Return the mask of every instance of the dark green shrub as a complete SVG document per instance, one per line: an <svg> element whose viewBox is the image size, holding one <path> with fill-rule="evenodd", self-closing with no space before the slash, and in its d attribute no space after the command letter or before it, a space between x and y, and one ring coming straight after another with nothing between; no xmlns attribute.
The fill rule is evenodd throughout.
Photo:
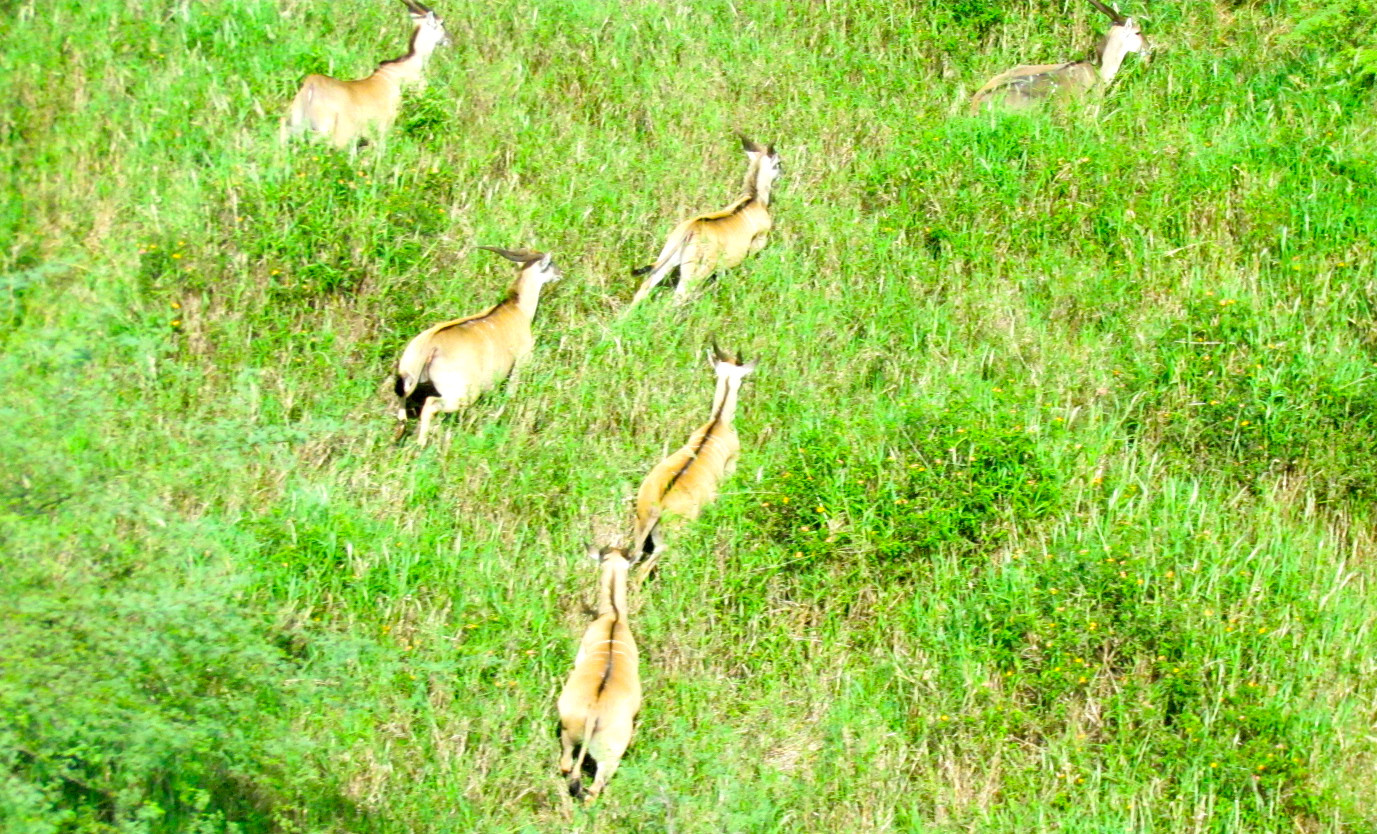
<svg viewBox="0 0 1377 834"><path fill-rule="evenodd" d="M1377 3L1370 0L1324 0L1307 3L1294 27L1284 40L1289 44L1317 49L1326 56L1330 72L1359 82L1370 83L1377 77Z"/></svg>
<svg viewBox="0 0 1377 834"><path fill-rule="evenodd" d="M306 778L304 750L288 722L295 691L283 684L296 674L265 627L210 587L153 591L101 588L73 581L63 588L9 588L0 607L0 749L5 813L32 830L170 831L266 830L271 815L290 812L290 786Z"/></svg>
<svg viewBox="0 0 1377 834"><path fill-rule="evenodd" d="M1377 494L1377 390L1365 375L1349 380L1335 378L1335 369L1296 348L1307 337L1299 330L1285 331L1268 323L1246 304L1208 294L1189 303L1184 317L1157 338L1155 352L1137 359L1135 386L1154 392L1154 400L1129 426L1140 431L1152 428L1199 468L1225 470L1249 485L1265 476L1298 470L1317 477L1321 500L1370 502Z"/></svg>
<svg viewBox="0 0 1377 834"><path fill-rule="evenodd" d="M1059 482L1027 430L1008 417L949 407L940 411L914 410L899 418L889 445L867 449L854 447L837 426L806 434L799 443L792 464L772 478L763 491L763 511L756 517L765 534L794 555L791 564L797 567L844 558L865 558L903 570L940 550L964 553L992 546L1004 537L1008 525L1041 517L1056 504Z"/></svg>

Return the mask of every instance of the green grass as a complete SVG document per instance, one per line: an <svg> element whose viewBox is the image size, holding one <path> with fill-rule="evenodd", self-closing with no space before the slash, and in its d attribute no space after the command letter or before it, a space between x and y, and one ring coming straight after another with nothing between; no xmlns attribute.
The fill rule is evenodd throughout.
<svg viewBox="0 0 1377 834"><path fill-rule="evenodd" d="M1080 56L1104 22L1088 4L612 3L437 5L452 34L386 143L352 158L319 145L278 146L277 119L307 72L361 76L405 42L400 3L143 3L15 3L0 31L0 163L0 418L0 544L0 827L14 832L425 831L1368 831L1377 826L1377 605L1373 605L1377 444L1377 200L1372 78L1354 68L1371 47L1321 3L1131 5L1157 49L1150 64L1132 57L1106 100L1023 116L967 115L967 93L1008 65ZM594 594L585 543L626 537L638 480L707 416L712 380L702 351L712 340L761 362L741 394L741 464L716 505L677 531L654 579L633 602L646 698L631 751L599 804L574 808L558 776L555 703ZM542 299L535 356L517 392L500 389L442 423L431 447L392 443L390 367L408 338L435 321L477 311L500 298L513 272L477 243L551 250L567 277ZM731 200L745 166L733 130L776 145L784 159L771 246L678 309L665 292L627 313L634 277L677 219Z"/></svg>

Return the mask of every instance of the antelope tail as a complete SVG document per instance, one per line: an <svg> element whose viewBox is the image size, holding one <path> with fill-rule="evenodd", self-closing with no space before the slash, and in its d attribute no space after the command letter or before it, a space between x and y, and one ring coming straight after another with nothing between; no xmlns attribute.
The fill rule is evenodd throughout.
<svg viewBox="0 0 1377 834"><path fill-rule="evenodd" d="M674 256L682 252L687 245L693 238L694 234L691 229L681 234L679 233L672 234L670 238L666 243L656 261L648 265L632 269L632 275L639 276L654 272L658 273L668 268L675 263Z"/></svg>
<svg viewBox="0 0 1377 834"><path fill-rule="evenodd" d="M581 799L584 793L582 782L582 767L594 734L598 727L598 717L594 716L590 728L585 732L578 756L569 777L568 790L571 796L576 799Z"/></svg>
<svg viewBox="0 0 1377 834"><path fill-rule="evenodd" d="M395 394L403 401L407 400L426 376L431 363L439 352L439 348L433 348L426 355L424 360L418 368L403 367L399 362L394 387Z"/></svg>
<svg viewBox="0 0 1377 834"><path fill-rule="evenodd" d="M300 131L307 118L306 113L307 109L314 99L315 87L315 81L308 80L297 94L287 112L280 121L279 139L284 142Z"/></svg>

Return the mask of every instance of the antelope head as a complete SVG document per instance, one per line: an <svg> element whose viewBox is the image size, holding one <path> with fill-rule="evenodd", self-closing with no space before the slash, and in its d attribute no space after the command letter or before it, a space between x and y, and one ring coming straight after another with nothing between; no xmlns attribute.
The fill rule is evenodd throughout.
<svg viewBox="0 0 1377 834"><path fill-rule="evenodd" d="M726 376L740 380L753 371L757 365L756 359L745 363L738 357L732 355L723 350L714 342L709 353L710 362L719 376Z"/></svg>
<svg viewBox="0 0 1377 834"><path fill-rule="evenodd" d="M738 134L751 165L751 169L756 171L758 187L767 191L772 183L782 174L782 161L772 145L766 146L751 140L743 134Z"/></svg>
<svg viewBox="0 0 1377 834"><path fill-rule="evenodd" d="M628 556L626 548L614 545L600 547L594 544L589 544L586 550L586 554L593 562L601 565L610 559L620 559L624 561L628 561Z"/></svg>
<svg viewBox="0 0 1377 834"><path fill-rule="evenodd" d="M450 45L452 42L442 20L430 9L415 0L403 0L409 11L416 29L414 43L416 50L429 54L437 45Z"/></svg>
<svg viewBox="0 0 1377 834"><path fill-rule="evenodd" d="M1139 25L1133 18L1125 16L1115 7L1108 6L1101 0L1089 0L1093 6L1111 19L1112 23L1110 30L1097 46L1097 58L1102 61L1106 53L1116 50L1119 55L1144 52L1147 44Z"/></svg>
<svg viewBox="0 0 1377 834"><path fill-rule="evenodd" d="M540 286L557 281L564 276L562 272L552 263L552 254L535 252L523 249L519 250L509 250L497 247L487 246L479 246L478 248L493 252L519 265L521 274L525 278L535 278Z"/></svg>

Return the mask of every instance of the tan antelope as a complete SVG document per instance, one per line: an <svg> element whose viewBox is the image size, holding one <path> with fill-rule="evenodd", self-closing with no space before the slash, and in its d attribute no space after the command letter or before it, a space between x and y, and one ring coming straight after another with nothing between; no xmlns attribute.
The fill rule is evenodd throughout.
<svg viewBox="0 0 1377 834"><path fill-rule="evenodd" d="M675 300L685 302L692 285L719 269L736 267L748 256L764 249L772 223L769 208L771 187L782 171L781 160L772 146L763 146L742 136L741 140L749 161L742 195L729 206L717 212L699 215L680 223L670 234L655 263L633 270L634 275L648 274L632 300L633 306L644 299L656 285L678 267L680 273Z"/></svg>
<svg viewBox="0 0 1377 834"><path fill-rule="evenodd" d="M374 127L380 137L389 130L398 113L402 84L423 84L423 70L436 46L450 44L450 39L442 21L435 13L415 0L402 0L410 11L414 26L408 52L402 57L384 62L366 79L347 81L316 74L307 76L281 123L280 139L284 142L305 130L328 136L335 147L354 149L366 130Z"/></svg>
<svg viewBox="0 0 1377 834"><path fill-rule="evenodd" d="M601 562L597 616L584 632L572 671L558 700L562 750L560 770L568 779L568 789L573 798L595 798L609 782L632 738L634 719L642 703L636 645L629 625L626 588L629 566L625 551L619 548L590 549L588 554ZM594 783L584 792L581 781L584 758L590 756L597 765ZM574 755L576 746L580 749L576 761Z"/></svg>
<svg viewBox="0 0 1377 834"><path fill-rule="evenodd" d="M1045 99L1079 96L1096 87L1108 87L1118 72L1127 54L1141 52L1147 44L1137 23L1099 0L1090 0L1091 4L1113 21L1108 33L1097 45L1093 59L1058 64L1018 66L993 78L973 95L971 106L973 112L984 106L1001 106L1007 109L1026 109Z"/></svg>
<svg viewBox="0 0 1377 834"><path fill-rule="evenodd" d="M543 286L561 278L561 273L552 263L552 255L522 250L515 251L482 246L518 264L518 276L502 301L483 313L438 324L424 331L407 345L396 365L394 390L399 400L399 438L405 429L405 422L412 413L419 412L418 443L424 447L432 419L436 413L457 411L506 378L510 390L515 388L519 371L530 356L534 343L531 327Z"/></svg>
<svg viewBox="0 0 1377 834"><path fill-rule="evenodd" d="M636 520L633 536L633 557L638 561L645 560L638 571L643 578L648 574L663 551L664 540L660 524L669 517L695 519L704 507L716 498L719 485L734 469L740 446L733 424L740 387L744 378L754 370L756 361L743 363L727 355L714 346L712 360L716 375L716 386L710 420L693 432L686 444L654 467L639 487L636 505Z"/></svg>

